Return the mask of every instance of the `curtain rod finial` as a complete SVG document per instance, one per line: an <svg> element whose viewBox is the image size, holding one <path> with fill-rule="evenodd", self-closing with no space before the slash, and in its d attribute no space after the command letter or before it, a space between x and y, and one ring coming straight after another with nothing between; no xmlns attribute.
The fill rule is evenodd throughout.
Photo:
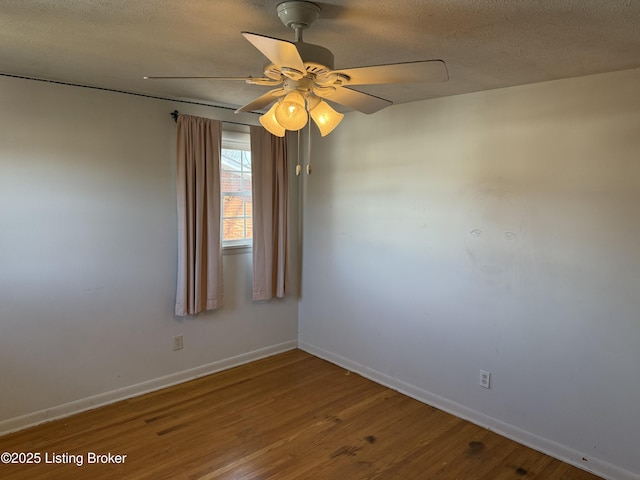
<svg viewBox="0 0 640 480"><path fill-rule="evenodd" d="M178 110L174 110L174 111L170 113L170 114L174 120L174 121L178 122L177 121L179 114Z"/></svg>

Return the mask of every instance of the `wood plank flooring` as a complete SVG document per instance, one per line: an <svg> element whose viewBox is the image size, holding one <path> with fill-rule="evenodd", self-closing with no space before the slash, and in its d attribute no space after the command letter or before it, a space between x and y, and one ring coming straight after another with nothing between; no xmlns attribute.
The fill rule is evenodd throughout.
<svg viewBox="0 0 640 480"><path fill-rule="evenodd" d="M0 438L0 452L32 452L41 454L41 463L28 465L0 465L0 478L5 480L110 479L232 480L301 479L326 480L508 480L529 479L552 480L595 480L599 478L393 391L299 350L294 350L176 386L12 434ZM112 455L111 463L89 463L93 454ZM126 455L119 464L115 455ZM46 463L54 460L67 463Z"/></svg>

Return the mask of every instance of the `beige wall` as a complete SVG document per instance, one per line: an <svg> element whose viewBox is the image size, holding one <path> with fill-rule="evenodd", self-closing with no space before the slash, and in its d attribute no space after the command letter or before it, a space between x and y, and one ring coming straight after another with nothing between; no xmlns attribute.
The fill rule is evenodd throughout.
<svg viewBox="0 0 640 480"><path fill-rule="evenodd" d="M224 258L226 305L219 311L184 320L174 317L176 262L175 167L175 123L168 113L177 108L183 113L236 121L255 121L254 115L234 116L232 112L108 92L0 77L0 284L0 432L105 402L296 346L297 335L297 298L267 303L251 302L251 254L228 255ZM184 335L184 350L173 352L173 336Z"/></svg>
<svg viewBox="0 0 640 480"><path fill-rule="evenodd" d="M640 70L633 70L393 106L374 115L349 114L339 128L325 139L314 138L314 172L305 185L302 300L299 314L301 347L571 462L618 479L640 478L640 414L640 253ZM492 389L479 387L479 370L492 371Z"/></svg>

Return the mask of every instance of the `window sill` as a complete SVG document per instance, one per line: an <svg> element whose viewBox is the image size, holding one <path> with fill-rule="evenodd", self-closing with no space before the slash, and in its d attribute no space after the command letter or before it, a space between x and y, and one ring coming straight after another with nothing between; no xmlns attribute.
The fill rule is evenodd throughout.
<svg viewBox="0 0 640 480"><path fill-rule="evenodd" d="M243 244L241 245L224 245L222 249L223 251L223 255L231 255L251 253L252 251L252 244Z"/></svg>

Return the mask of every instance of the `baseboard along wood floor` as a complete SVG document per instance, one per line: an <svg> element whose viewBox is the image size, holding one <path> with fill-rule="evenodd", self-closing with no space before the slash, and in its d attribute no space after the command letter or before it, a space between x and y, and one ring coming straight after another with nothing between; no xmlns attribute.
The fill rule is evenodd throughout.
<svg viewBox="0 0 640 480"><path fill-rule="evenodd" d="M382 386L300 350L294 350L148 394L0 437L0 452L9 452L17 462L26 462L30 452L32 463L0 463L0 478L5 480L100 479L234 480L299 479L328 480L509 480L528 479L551 480L595 480L599 477L564 463Z"/></svg>

